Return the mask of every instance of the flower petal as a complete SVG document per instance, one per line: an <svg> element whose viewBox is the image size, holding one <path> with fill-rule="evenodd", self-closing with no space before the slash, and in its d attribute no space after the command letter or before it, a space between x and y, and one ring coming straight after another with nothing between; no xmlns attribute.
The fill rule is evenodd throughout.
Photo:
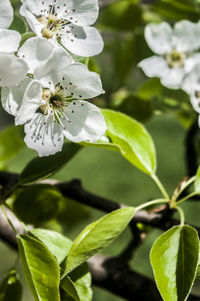
<svg viewBox="0 0 200 301"><path fill-rule="evenodd" d="M40 157L45 156L53 155L58 152L62 150L63 143L64 137L61 131L60 132L60 127L56 122L55 124L51 118L50 118L46 120L46 116L42 114L38 113L36 113L33 120L32 120L28 123L25 126L25 131L26 135L24 140L28 147L37 151Z"/></svg>
<svg viewBox="0 0 200 301"><path fill-rule="evenodd" d="M67 92L73 96L75 98L79 98L89 99L97 96L104 93L100 77L97 73L89 71L86 65L79 63L74 63L68 66L68 68L62 70L62 86L67 89Z"/></svg>
<svg viewBox="0 0 200 301"><path fill-rule="evenodd" d="M165 59L159 56L152 56L152 57L145 59L144 60L140 62L138 66L141 67L145 74L149 77L164 77L168 72L168 70L169 68Z"/></svg>
<svg viewBox="0 0 200 301"><path fill-rule="evenodd" d="M0 29L0 52L7 53L12 53L16 51L17 51L18 48L21 40L21 35L16 31L5 29Z"/></svg>
<svg viewBox="0 0 200 301"><path fill-rule="evenodd" d="M40 66L42 62L46 61L54 51L54 47L47 39L38 37L34 37L29 39L24 43L24 45L19 49L18 53L18 56L24 59L27 63L29 67L29 73L33 74L35 69Z"/></svg>
<svg viewBox="0 0 200 301"><path fill-rule="evenodd" d="M63 48L59 47L53 49L53 51L47 60L40 64L35 70L35 78L40 80L42 83L44 87L49 87L49 82L54 83L52 84L56 85L61 81L62 75L62 70L68 69L69 65L72 64L73 60L69 54L68 54Z"/></svg>
<svg viewBox="0 0 200 301"><path fill-rule="evenodd" d="M164 76L161 77L161 83L165 86L172 89L176 89L180 88L185 74L184 69L185 68L180 68L176 67L174 68L170 68L168 69L168 73Z"/></svg>
<svg viewBox="0 0 200 301"><path fill-rule="evenodd" d="M66 110L65 109L66 114L69 119L68 121L66 120L62 122L66 124L66 128L62 131L65 137L71 141L75 142L88 141L93 142L99 140L104 134L106 130L106 124L99 108L92 104L84 101L76 100L68 106Z"/></svg>
<svg viewBox="0 0 200 301"><path fill-rule="evenodd" d="M0 67L1 65L0 72L0 87L10 87L17 84L23 80L28 70L28 67L24 60L21 59L12 54L0 53Z"/></svg>
<svg viewBox="0 0 200 301"><path fill-rule="evenodd" d="M26 78L18 85L14 86L10 88L2 88L1 93L1 99L3 108L10 114L15 116L19 107L20 106L26 89L31 80L30 78Z"/></svg>
<svg viewBox="0 0 200 301"><path fill-rule="evenodd" d="M40 23L34 14L28 10L27 11L26 4L27 1L25 1L21 7L19 13L24 17L25 17L29 25L33 32L34 32L39 36L41 37L42 35L42 29L44 28L44 24ZM34 2L36 2L35 0Z"/></svg>
<svg viewBox="0 0 200 301"><path fill-rule="evenodd" d="M42 95L42 88L41 83L35 80L28 85L23 98L22 104L17 113L15 121L16 125L23 124L32 119L33 119L38 108L43 104Z"/></svg>
<svg viewBox="0 0 200 301"><path fill-rule="evenodd" d="M145 29L145 37L148 44L151 49L157 54L163 55L164 54L169 53L172 49L171 43L172 39L172 33L173 33L172 29L168 23L164 22L163 22L159 24L152 23L148 24Z"/></svg>
<svg viewBox="0 0 200 301"><path fill-rule="evenodd" d="M0 3L0 28L8 28L11 24L13 20L13 9L9 0L1 0Z"/></svg>
<svg viewBox="0 0 200 301"><path fill-rule="evenodd" d="M96 55L102 52L104 43L103 42L102 38L98 31L94 28L89 26L87 27L81 27L73 25L68 25L70 26L66 26L61 38L61 43L71 52L77 55L85 57L88 57Z"/></svg>
<svg viewBox="0 0 200 301"><path fill-rule="evenodd" d="M200 42L199 38L200 34L200 26L187 20L183 20L181 21L176 23L174 27L174 37L175 39L173 43L174 43L174 47L175 47L177 51L186 52L191 52L198 49L200 46Z"/></svg>
<svg viewBox="0 0 200 301"><path fill-rule="evenodd" d="M187 75L182 84L182 89L189 94L193 94L195 90L196 91L200 91L200 64L197 64L189 74Z"/></svg>
<svg viewBox="0 0 200 301"><path fill-rule="evenodd" d="M74 24L83 26L95 24L94 23L97 19L99 12L98 0L67 0L69 1L61 0L56 0L57 5L55 6L60 8L56 11L58 14L58 16L62 16L65 19L69 20Z"/></svg>

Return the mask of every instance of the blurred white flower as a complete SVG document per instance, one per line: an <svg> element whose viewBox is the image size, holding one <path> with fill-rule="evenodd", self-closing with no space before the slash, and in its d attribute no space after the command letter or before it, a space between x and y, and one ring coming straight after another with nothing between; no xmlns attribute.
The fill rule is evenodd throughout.
<svg viewBox="0 0 200 301"><path fill-rule="evenodd" d="M192 105L195 111L196 110L199 114L200 112L200 63L196 65L190 73L184 80L182 85L182 89L189 94ZM199 120L199 125L200 123L200 118Z"/></svg>
<svg viewBox="0 0 200 301"><path fill-rule="evenodd" d="M28 69L26 64L23 59L17 57L13 54L18 48L21 40L21 36L18 32L11 30L5 29L9 27L13 20L13 10L9 0L1 0L0 3L0 87L11 86L16 84L20 82L24 78L26 73Z"/></svg>
<svg viewBox="0 0 200 301"><path fill-rule="evenodd" d="M103 41L100 35L96 29L90 26L95 22L98 16L99 9L97 0L69 0L65 1L61 0L24 0L20 10L21 15L26 18L31 28L38 36L46 38L55 44L58 40L71 52L79 56L88 57L95 55L101 52L103 48Z"/></svg>
<svg viewBox="0 0 200 301"><path fill-rule="evenodd" d="M104 93L99 75L89 71L85 65L79 63L75 63L69 55L61 48L55 48L47 60L42 60L39 55L40 65L38 68L35 56L35 68L32 63L30 66L34 71L33 78L25 79L20 86L2 90L2 101L3 105L11 114L15 115L16 125L25 124L25 142L31 148L36 150L40 156L52 155L62 150L64 136L69 140L74 142L89 141L93 142L100 139L106 130L106 125L103 117L98 107L88 102L83 100L92 98ZM37 38L38 44L42 42L41 38ZM27 44L21 51L27 50ZM28 59L28 50L24 58ZM33 40L29 45L34 45Z"/></svg>
<svg viewBox="0 0 200 301"><path fill-rule="evenodd" d="M152 77L159 77L163 85L170 88L179 88L184 78L200 60L200 53L194 53L199 49L200 45L200 24L196 24L185 20L175 23L174 29L171 28L170 25L165 22L158 24L154 24L152 23L146 26L145 31L145 38L149 46L157 55L151 57L143 60L139 64L147 76Z"/></svg>

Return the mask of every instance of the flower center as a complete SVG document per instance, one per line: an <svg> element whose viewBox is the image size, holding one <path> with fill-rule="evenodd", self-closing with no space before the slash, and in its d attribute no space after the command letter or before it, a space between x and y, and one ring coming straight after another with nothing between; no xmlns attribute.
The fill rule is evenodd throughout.
<svg viewBox="0 0 200 301"><path fill-rule="evenodd" d="M171 68L178 67L184 67L185 54L177 51L175 48L172 52L167 54L166 57L167 62L169 67Z"/></svg>
<svg viewBox="0 0 200 301"><path fill-rule="evenodd" d="M59 36L60 30L61 32L65 25L67 25L69 22L67 20L63 19L58 19L57 16L51 13L51 14L43 16L39 18L38 19L39 22L45 25L45 26L42 30L42 36L45 38L50 39L55 35Z"/></svg>

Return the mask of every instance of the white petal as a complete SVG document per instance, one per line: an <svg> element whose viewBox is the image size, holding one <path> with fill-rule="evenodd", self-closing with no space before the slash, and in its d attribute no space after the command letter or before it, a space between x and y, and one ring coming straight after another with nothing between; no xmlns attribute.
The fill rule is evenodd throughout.
<svg viewBox="0 0 200 301"><path fill-rule="evenodd" d="M182 84L182 89L188 93L193 95L194 91L200 91L200 64L197 64L189 74L187 75Z"/></svg>
<svg viewBox="0 0 200 301"><path fill-rule="evenodd" d="M43 104L42 95L42 87L39 81L33 80L28 86L25 92L23 99L22 104L17 113L15 121L16 125L23 124L32 119L33 119L34 116L38 108Z"/></svg>
<svg viewBox="0 0 200 301"><path fill-rule="evenodd" d="M29 73L33 74L35 69L40 66L42 62L46 61L54 51L54 46L46 39L44 38L34 37L29 39L24 43L24 45L19 49L18 54L18 56L22 58L26 61L29 66Z"/></svg>
<svg viewBox="0 0 200 301"><path fill-rule="evenodd" d="M141 67L145 74L149 77L164 77L168 72L169 67L165 59L159 56L152 56L152 57L145 59L144 60L140 62L138 66Z"/></svg>
<svg viewBox="0 0 200 301"><path fill-rule="evenodd" d="M147 76L152 77L158 77L161 79L161 83L165 86L174 89L179 87L182 82L183 78L185 74L184 68L180 68L174 67L176 68L170 68L165 60L161 57L157 56L153 56L140 62L139 65L143 70Z"/></svg>
<svg viewBox="0 0 200 301"><path fill-rule="evenodd" d="M178 68L174 67L176 68L169 68L167 74L161 78L161 83L165 86L172 89L176 89L180 88L185 74L184 69L185 68Z"/></svg>
<svg viewBox="0 0 200 301"><path fill-rule="evenodd" d="M184 69L185 75L186 75L192 71L194 67L200 63L200 53L196 53L192 54L193 55L187 57L184 62Z"/></svg>
<svg viewBox="0 0 200 301"><path fill-rule="evenodd" d="M59 47L53 49L53 51L47 60L40 64L35 70L35 77L36 79L40 79L44 87L49 87L48 82L52 82L55 86L57 84L61 81L62 75L62 70L68 69L68 67L73 61L73 59L69 55L63 48Z"/></svg>
<svg viewBox="0 0 200 301"><path fill-rule="evenodd" d="M77 55L85 57L88 57L96 55L102 52L104 43L103 42L101 35L99 33L95 28L91 27L81 27L73 25L68 25L70 26L66 26L61 38L61 43L71 52Z"/></svg>
<svg viewBox="0 0 200 301"><path fill-rule="evenodd" d="M9 0L1 0L0 3L0 28L8 28L11 24L13 20L13 9Z"/></svg>
<svg viewBox="0 0 200 301"><path fill-rule="evenodd" d="M38 114L35 114L34 119L27 124L25 126L25 131L26 135L24 140L28 147L37 151L40 157L45 156L53 155L58 152L62 150L63 142L64 137L60 130L60 126L51 119L46 120L46 116L41 114L36 113Z"/></svg>
<svg viewBox="0 0 200 301"><path fill-rule="evenodd" d="M87 99L95 97L105 92L102 88L102 85L100 77L97 73L91 72L90 72L86 66L86 65L79 63L74 63L68 66L68 68L62 70L62 84L64 88L67 88L68 93L72 95L75 98L82 98Z"/></svg>
<svg viewBox="0 0 200 301"><path fill-rule="evenodd" d="M16 31L5 29L0 29L0 52L7 53L11 53L17 51L18 48L21 40L21 35Z"/></svg>
<svg viewBox="0 0 200 301"><path fill-rule="evenodd" d="M12 54L0 53L0 87L10 87L19 83L23 80L28 70L28 67L26 63L22 59L17 57Z"/></svg>
<svg viewBox="0 0 200 301"><path fill-rule="evenodd" d="M163 55L164 54L169 53L172 49L171 43L172 39L172 29L168 23L164 22L163 22L159 24L152 23L148 24L145 29L145 37L148 44L151 49L157 54Z"/></svg>
<svg viewBox="0 0 200 301"><path fill-rule="evenodd" d="M14 86L10 88L2 88L1 93L1 99L3 108L10 114L15 116L20 105L21 105L24 94L25 91L27 87L31 80L32 79L26 78L18 85Z"/></svg>
<svg viewBox="0 0 200 301"><path fill-rule="evenodd" d="M187 20L183 20L181 21L176 23L174 27L174 38L175 36L174 46L176 49L177 50L183 52L191 52L198 49L200 46L200 38L199 40L200 32L200 26Z"/></svg>
<svg viewBox="0 0 200 301"><path fill-rule="evenodd" d="M96 20L98 16L99 11L98 2L97 0L67 0L69 1L63 0L57 0L57 4L59 4L55 6L60 8L55 11L58 13L58 16L61 16L66 19L71 21L73 24L85 26L86 25L93 25Z"/></svg>
<svg viewBox="0 0 200 301"><path fill-rule="evenodd" d="M42 35L42 29L44 28L44 24L40 23L33 13L26 9L26 2L27 2L26 0L22 6L21 6L20 10L20 14L24 17L25 17L29 25L33 32L34 32L39 36L41 37Z"/></svg>
<svg viewBox="0 0 200 301"><path fill-rule="evenodd" d="M66 110L66 114L69 118L70 122L65 121L66 127L63 131L64 136L71 141L75 142L88 141L93 142L99 140L104 134L106 130L106 124L102 115L99 108L92 104L84 101L76 100L68 106Z"/></svg>

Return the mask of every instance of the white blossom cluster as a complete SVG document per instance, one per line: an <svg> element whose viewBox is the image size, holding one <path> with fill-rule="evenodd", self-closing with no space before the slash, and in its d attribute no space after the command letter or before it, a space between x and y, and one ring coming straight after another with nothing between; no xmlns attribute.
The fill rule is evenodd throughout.
<svg viewBox="0 0 200 301"><path fill-rule="evenodd" d="M9 0L0 0L0 81L2 105L7 112L15 116L15 125L24 125L25 133L25 142L27 146L37 151L40 156L52 155L62 150L64 137L71 141L76 142L88 141L93 142L99 140L106 130L106 125L99 108L84 99L93 98L104 93L99 75L89 71L86 65L74 61L70 53L84 57L89 57L100 53L103 48L103 41L97 30L90 26L97 20L99 7L97 0L23 0L20 10L21 15L25 18L36 36L29 39L19 48L21 37L18 32L7 29L13 21L13 10Z"/></svg>
<svg viewBox="0 0 200 301"><path fill-rule="evenodd" d="M200 114L200 22L195 23L185 20L175 23L174 28L172 28L168 23L164 22L159 24L151 23L146 26L145 31L145 38L149 47L157 55L155 55L140 62L139 65L148 77L159 77L163 85L169 88L176 89L181 89L189 94L193 108ZM200 116L199 118L199 127L200 125Z"/></svg>

